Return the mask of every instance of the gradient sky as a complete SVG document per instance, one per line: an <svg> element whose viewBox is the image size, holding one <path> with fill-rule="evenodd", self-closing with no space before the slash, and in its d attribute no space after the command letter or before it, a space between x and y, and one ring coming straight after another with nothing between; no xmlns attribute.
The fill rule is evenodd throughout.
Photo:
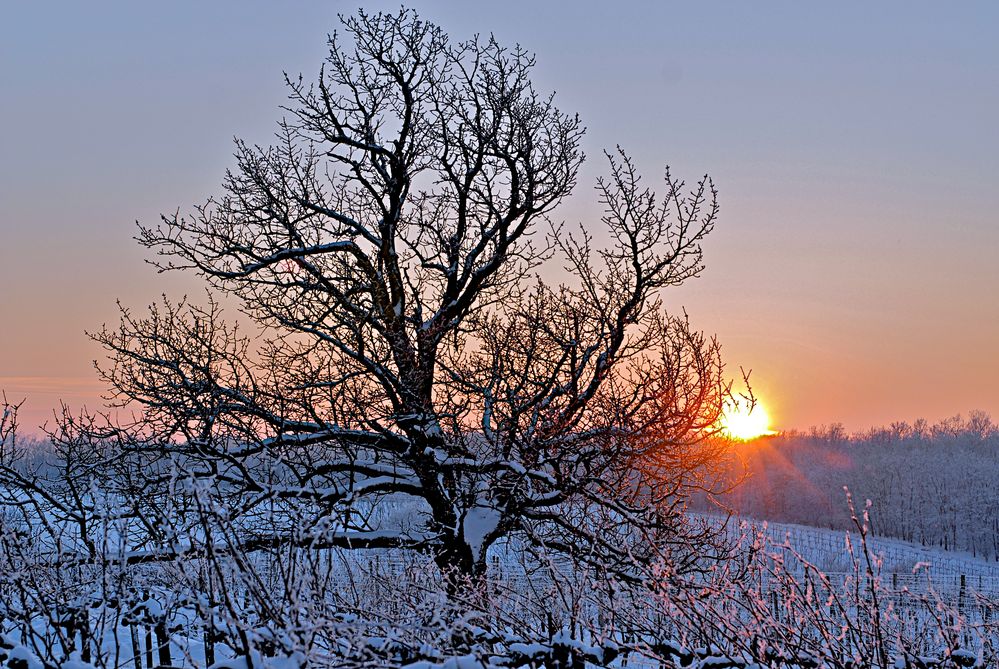
<svg viewBox="0 0 999 669"><path fill-rule="evenodd" d="M933 420L975 408L999 412L999 3L620 2L450 2L422 0L408 3L458 38L492 31L504 43L519 42L538 54L535 83L585 120L588 160L577 196L561 212L567 222L596 222L591 183L602 167L599 150L619 144L633 154L651 184L667 163L690 180L708 171L721 191L721 219L707 245L704 277L668 296L670 306L685 305L695 325L719 335L731 371L751 367L755 388L780 428L843 422L850 430L920 416ZM232 152L232 136L267 144L284 98L282 70L314 76L325 53L325 34L337 27L336 13L355 11L357 2L7 2L0 19L0 382L11 400L27 396L24 424L40 424L62 398L75 406L100 404L91 362L101 354L83 333L116 321L115 299L137 308L166 294L199 293L196 279L153 273L133 240L134 222L198 203L217 191ZM399 2L369 2L366 8L396 10Z"/></svg>

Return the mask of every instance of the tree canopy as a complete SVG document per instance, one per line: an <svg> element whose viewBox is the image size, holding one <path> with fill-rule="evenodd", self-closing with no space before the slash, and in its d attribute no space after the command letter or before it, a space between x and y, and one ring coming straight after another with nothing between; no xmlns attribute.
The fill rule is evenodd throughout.
<svg viewBox="0 0 999 669"><path fill-rule="evenodd" d="M409 10L346 17L315 82L288 77L289 100L273 146L239 143L220 195L191 211L140 227L139 242L152 251L156 267L200 274L210 288L208 304L164 301L141 316L123 308L121 324L93 335L110 357L100 368L115 406L139 409L137 421L69 420L59 438L68 444L115 444L110 461L125 495L140 493L135 512L161 514L167 490L199 490L210 502L172 505L174 532L198 537L206 513L240 518L242 551L278 546L413 549L432 553L440 567L474 579L485 571L487 549L502 538L543 546L623 572L637 555L674 548L677 567L693 567L701 558L680 516L687 489L700 485L718 452L710 441L727 390L717 342L690 328L684 313L667 313L660 294L703 270L701 242L714 226L718 210L715 188L707 176L689 189L666 169L661 194L643 185L633 161L620 149L606 154L607 174L596 183L606 247L595 245L592 226L573 231L553 218L577 183L584 126L531 84L534 56L486 37L457 42ZM222 320L219 295L237 304L253 327L248 335ZM162 552L156 530L136 539L135 554Z"/></svg>

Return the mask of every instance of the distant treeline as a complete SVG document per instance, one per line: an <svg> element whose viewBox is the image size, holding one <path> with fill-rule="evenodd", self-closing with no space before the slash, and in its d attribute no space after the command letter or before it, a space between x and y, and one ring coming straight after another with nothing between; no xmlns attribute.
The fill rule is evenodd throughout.
<svg viewBox="0 0 999 669"><path fill-rule="evenodd" d="M735 446L732 466L725 475L735 489L719 498L723 504L744 516L845 530L850 522L843 488L847 487L859 505L869 498L874 534L999 560L999 428L984 411L971 411L966 418L959 415L931 424L921 418L913 423L897 422L851 435L839 424L791 432ZM707 507L706 499L697 499L695 507Z"/></svg>
<svg viewBox="0 0 999 669"><path fill-rule="evenodd" d="M852 528L843 487L848 488L860 508L867 499L871 500L871 522L873 534L951 550L965 551L973 556L999 561L999 427L985 411L970 411L967 416L957 415L932 424L922 418L911 423L899 422L851 434L840 424L825 425L733 445L731 463L719 474L732 489L716 498L724 507L751 518L846 530ZM26 456L19 465L30 470L46 470L52 447L48 440L28 438L20 441ZM694 510L717 512L718 506L700 494L690 499Z"/></svg>

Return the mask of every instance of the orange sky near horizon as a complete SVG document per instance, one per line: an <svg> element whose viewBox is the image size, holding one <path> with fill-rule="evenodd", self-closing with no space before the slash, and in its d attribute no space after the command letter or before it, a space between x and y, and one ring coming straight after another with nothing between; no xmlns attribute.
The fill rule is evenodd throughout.
<svg viewBox="0 0 999 669"><path fill-rule="evenodd" d="M849 431L923 417L931 422L979 408L999 419L999 187L999 42L994 37L999 5L976 1L947 9L927 2L845 3L825 7L778 1L761 7L572 2L460 5L440 0L407 3L457 37L494 31L501 42L519 42L537 54L536 85L585 121L587 160L575 194L558 215L569 224L599 224L591 184L604 169L600 150L619 144L633 155L648 185L660 188L663 164L689 181L709 172L720 191L720 221L706 243L704 276L664 295L668 309L687 309L693 326L718 335L731 377L751 368L753 386L779 430L842 422ZM234 134L252 143L269 143L285 97L281 71L315 75L338 12L354 12L355 4L306 0L293 12L278 3L228 2L161 5L115 2L84 7L70 2L55 13L24 3L0 27L0 85L9 104L0 106L0 127L7 128L0 162L0 387L12 401L28 398L20 420L26 431L50 418L60 401L97 408L102 389L91 364L102 353L83 333L117 321L116 299L137 310L160 297L204 294L194 277L156 274L132 239L136 219L149 223L162 212L184 211L216 193L231 159ZM365 7L395 11L398 3L374 0ZM149 48L167 38L184 49Z"/></svg>

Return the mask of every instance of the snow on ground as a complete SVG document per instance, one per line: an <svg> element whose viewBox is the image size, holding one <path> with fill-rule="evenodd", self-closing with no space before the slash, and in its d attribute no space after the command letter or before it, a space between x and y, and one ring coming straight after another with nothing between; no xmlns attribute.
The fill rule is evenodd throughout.
<svg viewBox="0 0 999 669"><path fill-rule="evenodd" d="M890 538L868 537L867 541L875 553L882 558L882 575L895 575L899 578L913 576L914 571L927 575L942 588L951 583L958 583L963 575L969 588L974 587L980 591L999 594L999 563L976 558L967 553L944 550ZM854 547L860 547L859 532L847 532L786 523L775 523L756 520L733 518L729 523L734 532L744 520L750 531L764 531L772 543L779 544L786 541L807 560L826 573L839 573L848 571L849 559L846 547L847 534ZM706 515L697 514L701 518L710 518Z"/></svg>

